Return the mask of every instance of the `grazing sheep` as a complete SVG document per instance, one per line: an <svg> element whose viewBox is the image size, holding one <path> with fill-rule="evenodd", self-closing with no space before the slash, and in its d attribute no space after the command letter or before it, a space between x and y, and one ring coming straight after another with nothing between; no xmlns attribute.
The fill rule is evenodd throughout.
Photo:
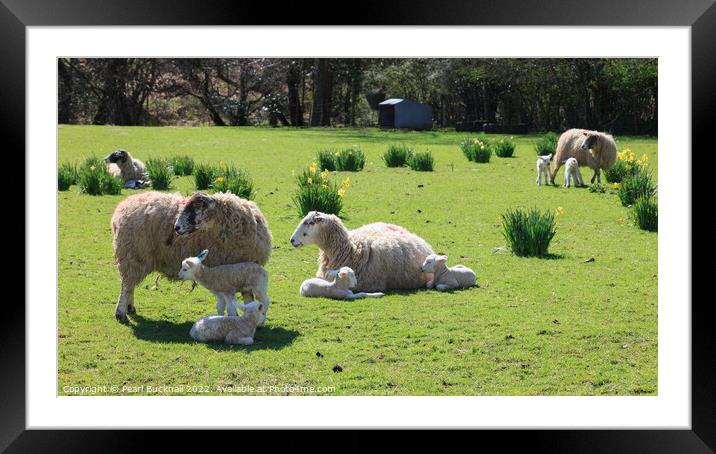
<svg viewBox="0 0 716 454"><path fill-rule="evenodd" d="M584 184L577 160L574 158L569 158L565 163L565 174L564 187L569 188L570 185L579 187L584 186Z"/></svg>
<svg viewBox="0 0 716 454"><path fill-rule="evenodd" d="M231 316L215 315L207 316L197 321L192 327L190 331L190 336L194 339L200 342L223 342L227 344L238 345L249 345L253 344L256 329L260 322L262 313L264 308L262 304L254 301L240 307L245 311L241 317Z"/></svg>
<svg viewBox="0 0 716 454"><path fill-rule="evenodd" d="M304 281L300 288L300 295L306 297L323 297L335 299L345 299L350 300L367 297L376 298L384 296L384 293L369 293L363 292L353 293L350 289L356 286L357 280L353 271L350 267L343 267L338 270L330 270L328 274L336 277L333 282L328 281L321 278L313 278Z"/></svg>
<svg viewBox="0 0 716 454"><path fill-rule="evenodd" d="M111 153L105 157L104 161L109 164L108 170L111 175L121 178L125 182L135 181L139 182L147 179L145 167L142 161L132 157L126 150L119 149Z"/></svg>
<svg viewBox="0 0 716 454"><path fill-rule="evenodd" d="M576 158L580 166L587 166L593 170L594 174L591 179L591 183L594 183L595 179L601 184L601 170L608 170L615 164L617 157L617 149L615 141L611 135L595 131L590 131L578 129L570 129L561 135L559 139L553 160L555 166L551 174L551 178L554 185L556 175L560 167L565 161L571 157Z"/></svg>
<svg viewBox="0 0 716 454"><path fill-rule="evenodd" d="M446 265L448 256L431 254L423 262L421 270L426 273L433 273L433 279L426 284L427 288L431 288L435 287L437 290L444 291L470 287L476 285L476 275L473 270L462 265L456 265L449 268Z"/></svg>
<svg viewBox="0 0 716 454"><path fill-rule="evenodd" d="M197 282L212 292L217 297L217 315L224 315L224 310L228 307L228 314L235 317L237 301L234 295L240 291L246 302L255 299L263 303L263 311L260 325L264 322L269 304L269 298L267 293L268 285L268 274L261 265L253 262L246 262L208 267L203 264L209 251L205 249L198 256L185 259L182 263L178 276L181 280L191 280Z"/></svg>
<svg viewBox="0 0 716 454"><path fill-rule="evenodd" d="M543 176L546 185L550 183L550 162L553 154L550 154L546 156L539 156L536 162L537 176L536 183L541 187Z"/></svg>
<svg viewBox="0 0 716 454"><path fill-rule="evenodd" d="M328 271L347 265L354 270L358 281L356 291L372 292L394 289L414 289L424 287L428 278L420 269L420 265L427 256L433 252L429 244L416 235L399 226L380 222L365 225L357 229L349 231L337 216L313 211L306 215L297 227L290 240L294 247L316 244L320 249L316 276L329 280Z"/></svg>
<svg viewBox="0 0 716 454"><path fill-rule="evenodd" d="M253 261L263 265L268 261L271 250L271 234L266 220L256 204L229 193L219 193L211 195L196 193L189 197L183 197L179 194L167 194L152 191L130 196L119 203L111 220L114 256L121 278L121 290L115 313L118 320L127 324L127 312L134 312L134 289L151 271L157 271L172 279L176 279L179 266L183 259L207 248L212 249L212 254L206 261L207 266Z"/></svg>

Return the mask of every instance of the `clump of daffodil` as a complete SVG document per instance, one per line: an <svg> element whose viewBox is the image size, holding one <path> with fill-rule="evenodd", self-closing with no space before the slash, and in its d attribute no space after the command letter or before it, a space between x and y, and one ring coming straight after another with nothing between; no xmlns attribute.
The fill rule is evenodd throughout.
<svg viewBox="0 0 716 454"><path fill-rule="evenodd" d="M469 161L484 163L489 162L491 156L493 151L493 145L485 137L474 137L463 140L459 145L465 156Z"/></svg>

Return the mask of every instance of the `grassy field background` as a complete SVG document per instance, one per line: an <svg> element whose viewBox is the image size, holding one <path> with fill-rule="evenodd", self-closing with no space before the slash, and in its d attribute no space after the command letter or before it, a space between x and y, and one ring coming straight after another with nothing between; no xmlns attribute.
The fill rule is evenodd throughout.
<svg viewBox="0 0 716 454"><path fill-rule="evenodd" d="M453 132L392 132L367 129L160 128L87 126L59 127L59 162L80 162L89 155L101 157L121 147L140 159L186 153L199 162L235 164L251 173L257 189L256 201L269 221L275 247L268 265L272 303L265 327L258 329L253 347L197 344L188 335L194 321L215 311L214 297L203 288L161 280L157 291L151 289L155 275L150 275L135 293L137 312L127 327L113 319L120 281L112 258L110 219L117 202L136 191L124 190L121 196L91 196L80 194L77 186L58 194L59 249L58 302L58 394L63 395L66 386L162 386L196 386L167 394L219 393L219 385L333 387L336 395L657 395L657 234L636 229L614 193L590 193L587 189L535 186L535 136L516 136L516 158L493 158L489 164L468 163L457 145L466 135ZM300 219L290 199L296 186L292 175L311 163L318 149L358 145L368 155L365 171L331 176L339 181L348 175L353 183L346 193L342 216L349 229L377 221L399 224L425 238L437 252L448 254L450 265L461 263L476 270L481 287L447 294L429 290L388 294L385 298L349 302L299 297L299 283L315 274L317 247L292 248L288 239ZM499 229L499 216L510 207L563 208L548 259L520 258L494 250L506 244ZM390 143L405 143L434 153L437 168L431 173L385 168L380 157ZM628 146L639 156L646 152L653 172L658 168L657 138L617 137L620 150ZM175 179L175 190L187 195L193 191L192 176ZM563 182L563 168L556 181ZM583 170L586 181L592 172Z"/></svg>

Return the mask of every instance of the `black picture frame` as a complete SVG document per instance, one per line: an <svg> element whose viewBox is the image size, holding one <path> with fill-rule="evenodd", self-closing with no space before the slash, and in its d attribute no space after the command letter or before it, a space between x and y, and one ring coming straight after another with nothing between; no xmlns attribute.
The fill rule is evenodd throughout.
<svg viewBox="0 0 716 454"><path fill-rule="evenodd" d="M354 7L317 0L308 8L264 2L161 0L115 0L111 2L84 0L0 0L0 62L4 63L0 76L0 120L6 131L3 137L4 149L18 157L25 154L25 33L28 26L104 25L293 25L299 23L317 25L425 25L458 26L468 25L631 26L691 26L692 108L692 149L699 149L699 143L707 151L714 147L708 127L716 112L716 6L713 0L690 0L655 2L648 0L631 0L592 2L586 0L494 1L421 0L409 2L367 0ZM716 389L711 381L716 373L715 341L708 310L710 297L692 302L692 430L575 430L523 431L507 434L497 431L481 431L479 445L496 440L506 449L559 452L711 452L716 448ZM12 452L128 452L149 446L146 439L167 434L150 434L144 431L87 431L25 430L25 308L7 299L0 336L0 448ZM174 431L168 435L185 448L206 443L205 435ZM363 443L364 434L333 432L341 445L353 447ZM284 437L270 437L272 450L295 445L297 433ZM412 432L407 437L420 443L427 435L423 432ZM313 433L307 440L326 440ZM335 14L320 16L315 11L327 11Z"/></svg>

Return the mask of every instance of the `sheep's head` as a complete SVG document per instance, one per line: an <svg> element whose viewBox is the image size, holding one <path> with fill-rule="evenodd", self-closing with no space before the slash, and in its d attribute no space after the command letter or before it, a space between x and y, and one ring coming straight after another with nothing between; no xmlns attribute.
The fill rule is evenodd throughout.
<svg viewBox="0 0 716 454"><path fill-rule="evenodd" d="M104 159L105 163L118 163L123 164L129 158L129 154L126 150L119 149L107 155Z"/></svg>
<svg viewBox="0 0 716 454"><path fill-rule="evenodd" d="M315 244L317 236L321 226L326 220L328 215L324 213L314 211L310 211L299 223L290 240L291 244L295 247L302 247L300 246Z"/></svg>
<svg viewBox="0 0 716 454"><path fill-rule="evenodd" d="M540 165L549 165L551 161L552 157L552 154L548 154L550 155L543 156L539 156L538 158L540 162Z"/></svg>
<svg viewBox="0 0 716 454"><path fill-rule="evenodd" d="M264 309L264 305L257 301L252 301L243 305L239 304L238 306L243 312L245 317L250 318L254 318L257 323L261 323L265 318Z"/></svg>
<svg viewBox="0 0 716 454"><path fill-rule="evenodd" d="M444 255L429 254L426 258L421 267L421 271L427 273L433 273L442 266L445 266L448 257Z"/></svg>
<svg viewBox="0 0 716 454"><path fill-rule="evenodd" d="M197 270L208 254L208 250L204 250L196 257L192 257L185 259L182 263L181 269L178 274L179 279L184 280L195 280L195 274Z"/></svg>
<svg viewBox="0 0 716 454"><path fill-rule="evenodd" d="M599 133L595 131L583 131L582 135L586 137L585 138L580 147L583 150L588 150L593 148L597 142L599 137Z"/></svg>
<svg viewBox="0 0 716 454"><path fill-rule="evenodd" d="M352 268L348 267L342 267L337 270L329 270L328 274L336 277L337 281L343 281L348 284L346 288L350 289L354 288L357 284L357 279L354 272Z"/></svg>
<svg viewBox="0 0 716 454"><path fill-rule="evenodd" d="M203 193L194 193L187 201L179 215L175 223L175 232L179 235L185 235L197 230L205 229L211 226L214 213L216 209L216 201L208 195Z"/></svg>

